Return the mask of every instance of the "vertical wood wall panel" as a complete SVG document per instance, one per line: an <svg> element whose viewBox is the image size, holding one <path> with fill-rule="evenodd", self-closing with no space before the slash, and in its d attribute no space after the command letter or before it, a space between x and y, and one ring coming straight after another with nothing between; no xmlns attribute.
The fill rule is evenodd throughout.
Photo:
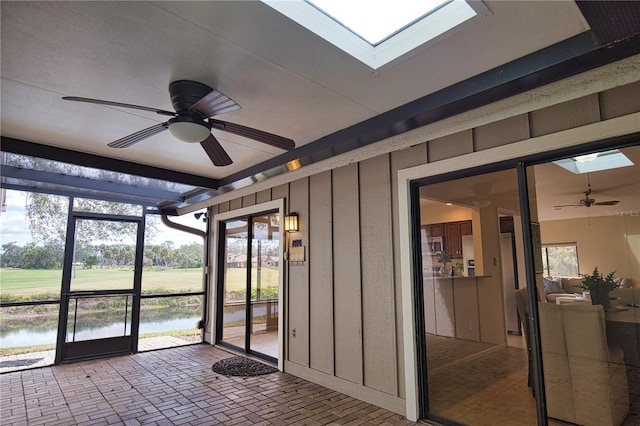
<svg viewBox="0 0 640 426"><path fill-rule="evenodd" d="M272 200L276 200L282 198L283 198L287 199L289 195L289 184L285 184L272 188L271 194ZM290 210L288 205L284 207L287 213L295 210Z"/></svg>
<svg viewBox="0 0 640 426"><path fill-rule="evenodd" d="M228 200L227 202L225 202L218 204L218 213L222 213L230 211L229 204Z"/></svg>
<svg viewBox="0 0 640 426"><path fill-rule="evenodd" d="M531 137L536 137L590 124L600 121L600 112L598 98L598 94L591 95L558 104L538 110L530 112L530 123Z"/></svg>
<svg viewBox="0 0 640 426"><path fill-rule="evenodd" d="M363 362L362 355L360 249L358 189L358 164L349 165L333 170L333 208L334 214L333 235L334 291L335 326L335 372L338 377L357 383L362 383L362 374Z"/></svg>
<svg viewBox="0 0 640 426"><path fill-rule="evenodd" d="M288 339L289 343L289 360L296 363L309 366L309 261L307 254L307 260L301 265L290 266L288 278L289 289L288 293L289 321ZM289 200L290 210L299 213L299 232L289 233L289 240L302 240L302 245L308 248L309 238L309 181L307 177L290 183L289 192ZM292 332L295 328L295 338Z"/></svg>
<svg viewBox="0 0 640 426"><path fill-rule="evenodd" d="M392 222L389 155L382 155L360 163L359 174L360 189L362 282L363 349L364 363L364 385L391 394L397 394L397 364L393 261Z"/></svg>
<svg viewBox="0 0 640 426"><path fill-rule="evenodd" d="M479 317L477 287L475 280L471 279L453 279L454 303L454 307L456 314L456 320L455 324L456 334L456 338L476 341L480 341Z"/></svg>
<svg viewBox="0 0 640 426"><path fill-rule="evenodd" d="M332 192L331 172L327 171L310 177L309 246L310 312L310 364L311 368L333 375L334 371L334 351L333 268L332 253L333 249L332 230Z"/></svg>
<svg viewBox="0 0 640 426"><path fill-rule="evenodd" d="M238 198L230 201L230 211L242 208L242 198Z"/></svg>
<svg viewBox="0 0 640 426"><path fill-rule="evenodd" d="M522 114L516 116L474 128L474 150L478 151L504 145L511 143L528 139L530 134L528 114Z"/></svg>
<svg viewBox="0 0 640 426"><path fill-rule="evenodd" d="M459 156L473 152L473 140L472 129L467 130L439 138L428 142L428 161L431 162Z"/></svg>
<svg viewBox="0 0 640 426"><path fill-rule="evenodd" d="M398 181L397 177L398 171L410 167L427 162L427 151L426 142L407 149L391 153L391 188L393 243L394 261L396 320L396 336L398 379L398 396L405 397L404 359L403 320L400 259L399 256L400 251L399 244L399 214L400 216L398 201ZM435 322L435 312L434 315L434 324Z"/></svg>
<svg viewBox="0 0 640 426"><path fill-rule="evenodd" d="M272 200L271 195L271 189L267 189L262 191L261 191L256 194L256 203L258 204L270 201Z"/></svg>
<svg viewBox="0 0 640 426"><path fill-rule="evenodd" d="M637 112L640 112L640 82L634 83L608 90L600 93L599 101L601 112L601 116L602 120L606 120Z"/></svg>
<svg viewBox="0 0 640 426"><path fill-rule="evenodd" d="M257 194L253 193L242 197L242 207L246 207L255 205L256 203L256 195Z"/></svg>

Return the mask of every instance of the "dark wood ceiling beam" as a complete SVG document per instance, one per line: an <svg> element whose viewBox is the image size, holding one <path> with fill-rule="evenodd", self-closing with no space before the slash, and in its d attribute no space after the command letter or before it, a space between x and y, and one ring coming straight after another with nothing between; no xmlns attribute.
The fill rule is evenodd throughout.
<svg viewBox="0 0 640 426"><path fill-rule="evenodd" d="M589 31L451 86L407 104L302 146L296 149L221 179L218 190L224 192L245 186L255 180L259 181L267 174L279 174L286 171L285 164L291 161L299 161L303 166L323 160L349 151L498 101L623 59L640 53L640 35L631 36L609 44L601 44L593 33Z"/></svg>

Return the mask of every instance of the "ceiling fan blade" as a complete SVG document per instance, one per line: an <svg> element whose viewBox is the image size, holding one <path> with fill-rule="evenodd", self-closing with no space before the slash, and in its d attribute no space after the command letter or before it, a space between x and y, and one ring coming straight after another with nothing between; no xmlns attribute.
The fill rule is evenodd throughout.
<svg viewBox="0 0 640 426"><path fill-rule="evenodd" d="M208 120L212 125L213 128L252 139L284 150L291 150L295 148L295 142L290 139L259 130L236 124L213 119Z"/></svg>
<svg viewBox="0 0 640 426"><path fill-rule="evenodd" d="M143 106L129 104L103 100L87 98L79 97L68 96L61 99L66 100L81 102L125 108L142 110L156 113L162 115L171 116L173 117L177 115L175 112L167 111L155 108Z"/></svg>
<svg viewBox="0 0 640 426"><path fill-rule="evenodd" d="M189 109L198 111L207 117L211 117L236 110L242 109L240 105L226 95L214 89L191 106Z"/></svg>
<svg viewBox="0 0 640 426"><path fill-rule="evenodd" d="M116 148L126 148L147 138L168 129L168 122L164 122L139 131L112 142L108 144L109 147Z"/></svg>
<svg viewBox="0 0 640 426"><path fill-rule="evenodd" d="M566 205L555 205L552 207L556 208L571 207L581 207L586 206L583 204L570 204Z"/></svg>
<svg viewBox="0 0 640 426"><path fill-rule="evenodd" d="M598 202L593 203L594 205L609 206L617 205L620 201L618 200L610 200L612 201Z"/></svg>
<svg viewBox="0 0 640 426"><path fill-rule="evenodd" d="M203 148L213 163L217 166L226 166L232 164L233 162L224 149L213 135L210 135L209 137L200 143Z"/></svg>

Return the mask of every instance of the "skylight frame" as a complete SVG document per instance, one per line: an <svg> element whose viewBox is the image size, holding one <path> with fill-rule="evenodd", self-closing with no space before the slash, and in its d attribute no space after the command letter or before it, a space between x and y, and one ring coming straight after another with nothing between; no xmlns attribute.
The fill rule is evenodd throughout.
<svg viewBox="0 0 640 426"><path fill-rule="evenodd" d="M380 3L391 3L387 1L374 1L366 6L371 7L374 26L371 22L362 20L362 14L352 15L352 7L363 7L362 1L370 2L372 0L352 0L348 1L342 0L303 0L329 16L337 22L374 47L388 39L443 7L455 0L431 0L422 2L410 1L412 7L403 8L403 4L397 4L392 7L388 5L379 8ZM400 10L404 14L412 14L403 16L401 26L396 22L392 28L387 26L394 20L389 18L390 10ZM375 40L370 39L373 35L372 30L377 34ZM379 23L382 15L387 22ZM416 8L422 9L421 13L417 14ZM385 33L377 32L386 27ZM347 10L341 8L348 4ZM429 10L424 8L425 5L430 6Z"/></svg>
<svg viewBox="0 0 640 426"><path fill-rule="evenodd" d="M316 7L303 0L290 1L272 0L262 0L262 2L296 22L375 70L424 44L432 43L463 28L463 24L468 24L480 17L491 13L481 1L475 1L453 0L436 8L420 19L374 46Z"/></svg>
<svg viewBox="0 0 640 426"><path fill-rule="evenodd" d="M555 161L553 163L575 174L579 174L588 173L606 170L610 170L624 167L633 166L634 164L625 154L618 150L613 150L598 152L596 157L591 160L580 161L580 159L588 156L586 155L567 158Z"/></svg>

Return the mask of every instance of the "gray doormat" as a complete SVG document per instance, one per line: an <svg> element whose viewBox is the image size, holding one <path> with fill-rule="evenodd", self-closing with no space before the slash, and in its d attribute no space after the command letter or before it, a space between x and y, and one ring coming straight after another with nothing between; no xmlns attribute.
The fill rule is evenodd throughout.
<svg viewBox="0 0 640 426"><path fill-rule="evenodd" d="M238 356L224 359L213 364L212 369L216 373L227 376L255 376L273 373L278 371L278 369L272 366L245 357Z"/></svg>

